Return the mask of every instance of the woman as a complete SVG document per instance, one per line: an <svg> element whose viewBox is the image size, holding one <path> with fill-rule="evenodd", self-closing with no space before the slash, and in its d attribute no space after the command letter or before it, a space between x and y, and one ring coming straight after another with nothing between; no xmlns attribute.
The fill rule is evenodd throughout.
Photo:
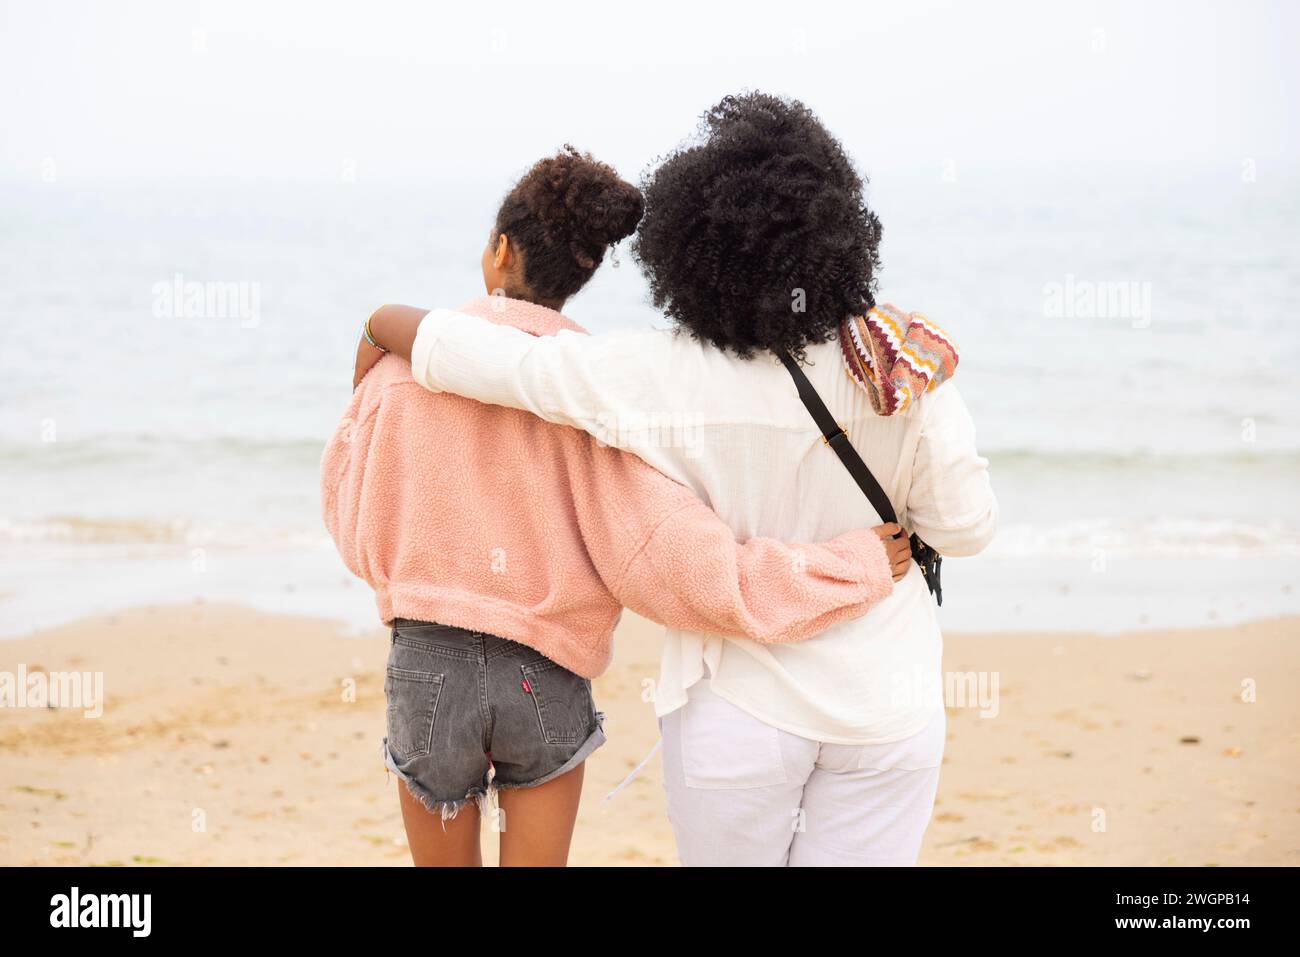
<svg viewBox="0 0 1300 957"><path fill-rule="evenodd" d="M588 680L605 669L621 604L678 628L747 635L756 642L797 642L884 599L909 558L897 526L832 536L826 545L791 545L754 537L744 544L688 490L629 454L604 446L584 433L451 395L432 396L413 383L407 365L392 357L376 364L361 383L321 462L324 519L348 567L374 587L382 620L394 624L385 685L388 703L384 761L402 782L399 793L411 851L416 864L480 864L479 817L482 799L498 794L502 864L564 864L581 791L584 761L604 740ZM632 233L644 208L640 192L590 156L568 149L533 166L502 201L482 257L484 285L497 293L464 306L466 312L531 337L579 328L556 311L591 278L610 244Z"/></svg>
<svg viewBox="0 0 1300 957"><path fill-rule="evenodd" d="M725 99L706 114L702 138L671 154L647 179L645 213L634 251L648 276L654 300L679 327L673 331L533 339L447 311L385 310L375 320L379 341L413 356L413 376L426 387L531 412L549 421L600 432L603 420L647 412L695 415L704 438L689 450L662 446L629 432L625 447L700 493L738 536L821 538L846 530L871 511L857 485L823 442L777 353L792 353L890 498L903 523L943 555L974 555L992 539L997 509L968 412L952 383L935 387L957 362L945 336L921 317L874 305L880 226L863 201L863 183L839 144L804 105L757 93ZM933 804L945 732L940 676L941 638L934 602L917 567L911 569L889 598L862 618L832 626L812 641L781 646L669 627L655 709L661 717L668 807L683 864L914 864Z"/></svg>

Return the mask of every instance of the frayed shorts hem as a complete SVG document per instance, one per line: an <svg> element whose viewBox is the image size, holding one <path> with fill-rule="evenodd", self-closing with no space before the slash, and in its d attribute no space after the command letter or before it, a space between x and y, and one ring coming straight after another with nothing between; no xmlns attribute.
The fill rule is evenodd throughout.
<svg viewBox="0 0 1300 957"><path fill-rule="evenodd" d="M569 772L581 764L596 750L604 744L607 740L601 728L597 727L569 759L557 768L534 780L522 783L494 783L493 788L499 790L533 788L549 782Z"/></svg>
<svg viewBox="0 0 1300 957"><path fill-rule="evenodd" d="M607 740L599 725L579 747L570 758L557 768L532 781L519 783L498 783L493 781L484 786L475 785L469 788L463 796L455 798L441 798L436 796L417 779L399 767L390 750L386 738L382 741L382 750L385 767L402 781L411 795L429 812L439 814L443 822L454 819L462 808L472 802L476 803L482 815L486 815L497 791L505 789L526 789L539 786L557 778L579 766Z"/></svg>
<svg viewBox="0 0 1300 957"><path fill-rule="evenodd" d="M470 787L463 796L458 798L439 798L415 778L398 766L392 755L385 738L382 743L382 749L385 767L403 782L408 792L429 812L439 814L443 822L454 819L461 809L472 801L478 805L481 814L487 812L492 796L493 785Z"/></svg>

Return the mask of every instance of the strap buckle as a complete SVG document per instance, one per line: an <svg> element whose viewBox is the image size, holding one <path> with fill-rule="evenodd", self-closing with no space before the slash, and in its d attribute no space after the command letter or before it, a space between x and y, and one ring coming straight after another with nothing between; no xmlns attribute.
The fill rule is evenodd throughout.
<svg viewBox="0 0 1300 957"><path fill-rule="evenodd" d="M847 432L845 428L842 424L836 423L838 431L828 436L825 434L822 435L823 444L830 447L832 441L839 437L847 437Z"/></svg>

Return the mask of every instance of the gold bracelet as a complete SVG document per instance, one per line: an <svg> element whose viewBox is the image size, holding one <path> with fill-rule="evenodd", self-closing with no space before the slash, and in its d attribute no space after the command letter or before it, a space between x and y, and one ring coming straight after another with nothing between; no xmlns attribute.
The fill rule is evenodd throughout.
<svg viewBox="0 0 1300 957"><path fill-rule="evenodd" d="M378 343L374 337L370 327L371 320L374 313L365 321L363 328L363 333L364 337L371 346L384 352L389 352L390 350Z"/></svg>

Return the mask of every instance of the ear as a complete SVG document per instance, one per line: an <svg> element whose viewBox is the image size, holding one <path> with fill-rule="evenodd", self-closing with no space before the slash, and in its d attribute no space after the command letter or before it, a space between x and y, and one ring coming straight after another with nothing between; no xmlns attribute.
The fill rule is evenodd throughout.
<svg viewBox="0 0 1300 957"><path fill-rule="evenodd" d="M504 271L509 269L513 262L514 252L506 234L503 233L499 235L493 257L494 268Z"/></svg>

